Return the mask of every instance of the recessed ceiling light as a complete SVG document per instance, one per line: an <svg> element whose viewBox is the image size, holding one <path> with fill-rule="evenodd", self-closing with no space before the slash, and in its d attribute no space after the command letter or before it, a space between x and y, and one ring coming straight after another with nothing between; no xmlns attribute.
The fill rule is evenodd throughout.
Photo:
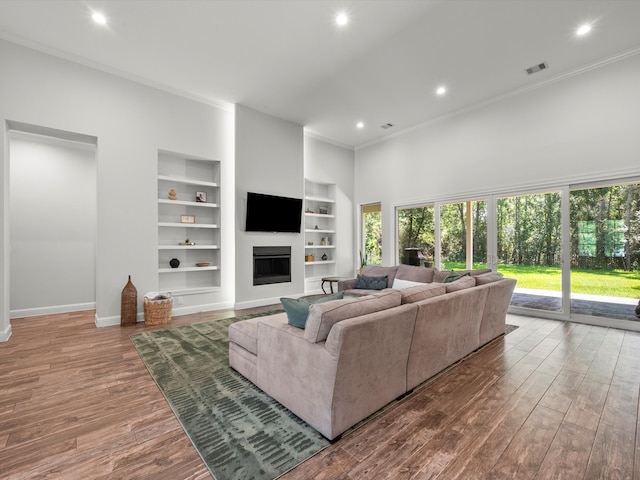
<svg viewBox="0 0 640 480"><path fill-rule="evenodd" d="M436 94L440 96L444 95L447 91L446 87L444 86L439 86L436 90Z"/></svg>
<svg viewBox="0 0 640 480"><path fill-rule="evenodd" d="M362 122L358 122L356 125L357 128L360 129L364 128L364 123Z"/></svg>
<svg viewBox="0 0 640 480"><path fill-rule="evenodd" d="M590 32L592 27L591 26L590 24L584 24L577 29L576 33L578 36L582 36L585 35Z"/></svg>
<svg viewBox="0 0 640 480"><path fill-rule="evenodd" d="M344 26L348 23L349 19L346 13L342 12L341 12L335 16L335 21L338 26Z"/></svg>
<svg viewBox="0 0 640 480"><path fill-rule="evenodd" d="M92 14L92 18L95 23L102 25L106 25L107 21L106 17L101 13L99 12L95 12Z"/></svg>

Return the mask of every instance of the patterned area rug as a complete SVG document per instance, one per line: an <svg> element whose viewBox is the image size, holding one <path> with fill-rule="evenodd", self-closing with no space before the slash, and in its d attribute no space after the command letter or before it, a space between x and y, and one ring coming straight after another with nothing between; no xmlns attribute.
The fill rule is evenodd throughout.
<svg viewBox="0 0 640 480"><path fill-rule="evenodd" d="M228 366L228 326L234 322L260 315L250 315L131 335L131 339L150 373L158 385L193 444L216 480L271 479L279 476L329 445L328 441L313 429Z"/></svg>
<svg viewBox="0 0 640 480"><path fill-rule="evenodd" d="M505 335L506 335L512 332L518 328L519 328L518 326L509 324L505 324Z"/></svg>

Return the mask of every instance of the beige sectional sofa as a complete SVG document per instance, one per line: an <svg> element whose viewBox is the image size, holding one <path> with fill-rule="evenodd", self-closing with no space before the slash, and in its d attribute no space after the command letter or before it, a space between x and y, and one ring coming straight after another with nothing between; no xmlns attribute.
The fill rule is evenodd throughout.
<svg viewBox="0 0 640 480"><path fill-rule="evenodd" d="M447 275L432 269L402 265L385 272L369 266L363 273L399 276L408 282L417 282L431 275L431 279L417 284L404 284L404 288L386 288L370 292L354 291L348 288L349 298L310 305L305 330L288 325L286 312L237 322L229 326L229 361L231 366L330 440L334 439L349 428L504 332L506 314L516 280L499 278L498 274L474 272L451 283L433 281ZM352 283L344 282L341 287L353 287Z"/></svg>

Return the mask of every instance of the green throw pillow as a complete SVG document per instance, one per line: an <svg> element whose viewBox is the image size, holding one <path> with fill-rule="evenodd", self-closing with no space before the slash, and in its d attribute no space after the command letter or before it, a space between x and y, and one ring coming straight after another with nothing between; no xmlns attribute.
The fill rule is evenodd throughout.
<svg viewBox="0 0 640 480"><path fill-rule="evenodd" d="M316 303L320 303L343 298L345 292L338 292L331 295L324 295L310 301L305 298L291 299L293 298L281 298L280 300L287 315L289 325L303 329L305 328L311 304Z"/></svg>
<svg viewBox="0 0 640 480"><path fill-rule="evenodd" d="M387 288L388 276L367 276L358 274L354 288L357 289L381 290Z"/></svg>

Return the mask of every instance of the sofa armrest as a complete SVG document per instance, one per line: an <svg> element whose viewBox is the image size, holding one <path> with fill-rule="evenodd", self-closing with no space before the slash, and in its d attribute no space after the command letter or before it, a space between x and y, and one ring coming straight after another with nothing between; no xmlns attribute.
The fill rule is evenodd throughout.
<svg viewBox="0 0 640 480"><path fill-rule="evenodd" d="M354 288L357 280L356 278L354 278L350 279L342 280L338 281L338 291L343 291L350 290Z"/></svg>

